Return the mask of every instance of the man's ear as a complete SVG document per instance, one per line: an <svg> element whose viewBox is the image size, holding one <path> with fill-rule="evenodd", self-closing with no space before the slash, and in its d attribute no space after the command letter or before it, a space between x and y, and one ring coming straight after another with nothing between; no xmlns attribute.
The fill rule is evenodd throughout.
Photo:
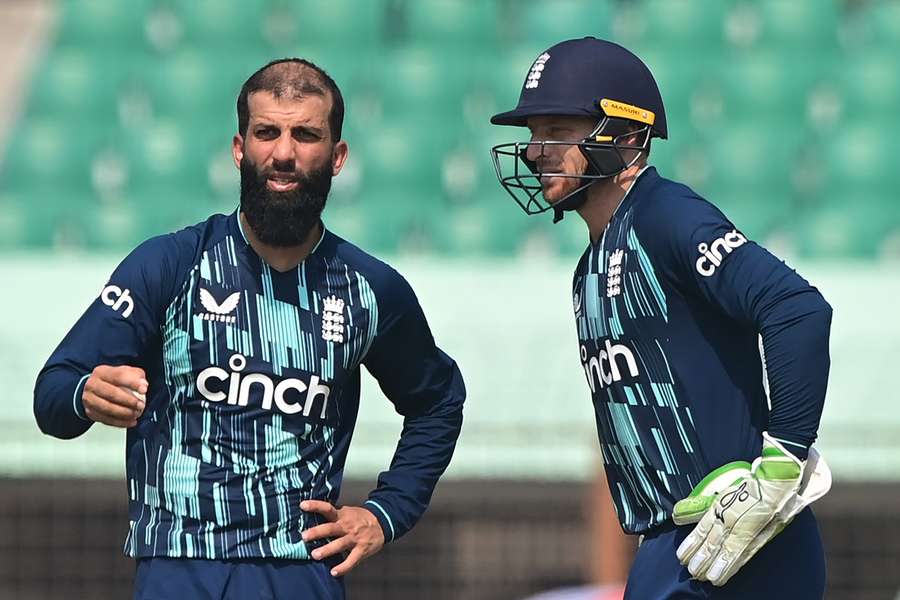
<svg viewBox="0 0 900 600"><path fill-rule="evenodd" d="M651 132L649 128L640 128L631 135L629 136L628 141L629 145L644 145L640 142L646 143L649 142Z"/></svg>
<svg viewBox="0 0 900 600"><path fill-rule="evenodd" d="M346 141L341 140L336 143L333 149L332 156L332 176L337 176L345 163L349 155L349 147Z"/></svg>
<svg viewBox="0 0 900 600"><path fill-rule="evenodd" d="M243 137L239 134L235 134L232 141L232 151L234 163L236 167L240 170L241 162L243 158Z"/></svg>

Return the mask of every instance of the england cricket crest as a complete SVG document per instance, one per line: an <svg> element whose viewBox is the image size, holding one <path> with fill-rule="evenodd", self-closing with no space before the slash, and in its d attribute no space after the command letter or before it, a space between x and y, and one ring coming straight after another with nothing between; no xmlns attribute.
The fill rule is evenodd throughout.
<svg viewBox="0 0 900 600"><path fill-rule="evenodd" d="M621 294L622 272L624 257L624 249L615 249L608 257L606 277L607 289L607 297L611 298Z"/></svg>
<svg viewBox="0 0 900 600"><path fill-rule="evenodd" d="M344 343L344 322L345 324L344 310L345 304L343 300L333 295L322 299L322 340L338 343Z"/></svg>

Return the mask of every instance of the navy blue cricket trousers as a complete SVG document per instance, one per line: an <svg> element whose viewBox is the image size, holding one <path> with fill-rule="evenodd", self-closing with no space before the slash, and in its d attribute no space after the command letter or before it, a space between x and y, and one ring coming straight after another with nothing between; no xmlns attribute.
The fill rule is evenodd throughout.
<svg viewBox="0 0 900 600"><path fill-rule="evenodd" d="M333 565L325 562L269 559L257 559L226 561L173 558L144 558L137 561L133 600L343 600L345 596L342 579L331 576L330 571Z"/></svg>
<svg viewBox="0 0 900 600"><path fill-rule="evenodd" d="M695 581L677 559L676 550L693 526L662 526L645 536L636 554L626 587L625 600L823 600L826 572L823 546L816 521L808 506L780 533L767 544L722 587L716 587L707 582Z"/></svg>

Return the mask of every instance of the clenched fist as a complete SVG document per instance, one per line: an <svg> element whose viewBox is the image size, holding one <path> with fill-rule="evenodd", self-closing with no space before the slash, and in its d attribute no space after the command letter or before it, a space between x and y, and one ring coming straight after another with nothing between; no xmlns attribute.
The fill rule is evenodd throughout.
<svg viewBox="0 0 900 600"><path fill-rule="evenodd" d="M82 398L86 416L93 421L116 427L127 428L135 426L145 407L148 384L145 373L142 369L136 367L100 365L93 370L83 389Z"/></svg>

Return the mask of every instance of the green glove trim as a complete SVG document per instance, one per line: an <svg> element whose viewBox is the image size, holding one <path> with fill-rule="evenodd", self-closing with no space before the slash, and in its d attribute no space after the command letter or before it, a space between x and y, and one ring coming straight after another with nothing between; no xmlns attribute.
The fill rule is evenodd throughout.
<svg viewBox="0 0 900 600"><path fill-rule="evenodd" d="M749 476L751 469L751 463L744 461L734 461L718 468L708 474L694 487L689 496L677 502L673 509L673 521L678 525L684 525L698 522L713 503L720 492L729 487L741 479Z"/></svg>
<svg viewBox="0 0 900 600"><path fill-rule="evenodd" d="M800 478L801 470L801 466L792 461L777 462L772 460L763 459L757 468L754 472L757 477L763 479L772 481L777 480L795 480Z"/></svg>
<svg viewBox="0 0 900 600"><path fill-rule="evenodd" d="M781 449L773 446L768 445L768 442L763 448L761 456L765 459L765 458L778 457L784 457L787 455Z"/></svg>

